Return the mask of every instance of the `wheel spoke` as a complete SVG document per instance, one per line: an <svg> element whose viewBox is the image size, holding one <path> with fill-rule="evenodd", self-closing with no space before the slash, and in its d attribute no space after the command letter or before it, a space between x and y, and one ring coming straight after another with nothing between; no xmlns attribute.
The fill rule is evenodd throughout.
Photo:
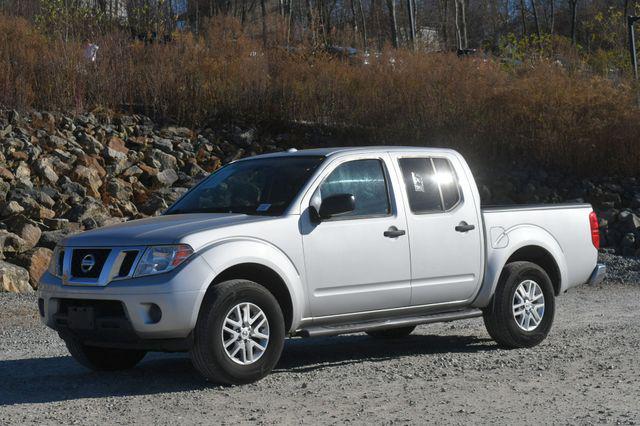
<svg viewBox="0 0 640 426"><path fill-rule="evenodd" d="M531 302L534 302L542 298L543 298L543 293L540 292L540 293L531 298Z"/></svg>
<svg viewBox="0 0 640 426"><path fill-rule="evenodd" d="M242 322L246 324L249 322L250 314L250 306L249 304L245 304L243 307L243 313Z"/></svg>
<svg viewBox="0 0 640 426"><path fill-rule="evenodd" d="M536 323L533 325L538 325L541 320L541 316L539 314L536 309L532 309L531 314L535 322Z"/></svg>
<svg viewBox="0 0 640 426"><path fill-rule="evenodd" d="M233 335L237 337L239 333L237 331L226 326L224 326L223 329L224 331Z"/></svg>
<svg viewBox="0 0 640 426"><path fill-rule="evenodd" d="M260 318L264 318L264 313L261 311L259 311L254 317L249 319L249 325L253 325L254 322Z"/></svg>
<svg viewBox="0 0 640 426"><path fill-rule="evenodd" d="M258 324L253 327L256 331L257 330L263 327L263 326L267 321L266 317L262 317L264 318Z"/></svg>
<svg viewBox="0 0 640 426"><path fill-rule="evenodd" d="M270 337L269 336L260 332L256 330L255 330L251 333L251 337L254 337L260 339L266 340Z"/></svg>
<svg viewBox="0 0 640 426"><path fill-rule="evenodd" d="M229 324L233 327L236 328L240 328L241 326L241 322L239 322L229 317L228 316L225 320L225 325Z"/></svg>
<svg viewBox="0 0 640 426"><path fill-rule="evenodd" d="M262 351L266 350L266 346L263 346L258 343L257 342L252 340L252 345L257 348L261 351Z"/></svg>
<svg viewBox="0 0 640 426"><path fill-rule="evenodd" d="M242 348L243 347L240 343L236 343L236 345L234 351L231 353L230 354L231 357L235 357Z"/></svg>
<svg viewBox="0 0 640 426"><path fill-rule="evenodd" d="M523 314L524 312L525 314L525 309L521 309L517 311L514 310L514 316L516 316L516 317Z"/></svg>
<svg viewBox="0 0 640 426"><path fill-rule="evenodd" d="M246 340L245 342L245 346L246 362L252 362L254 361L253 352L253 341L251 340Z"/></svg>
<svg viewBox="0 0 640 426"><path fill-rule="evenodd" d="M527 298L526 290L525 290L523 285L522 284L518 287L517 291L520 295L523 301L524 300Z"/></svg>

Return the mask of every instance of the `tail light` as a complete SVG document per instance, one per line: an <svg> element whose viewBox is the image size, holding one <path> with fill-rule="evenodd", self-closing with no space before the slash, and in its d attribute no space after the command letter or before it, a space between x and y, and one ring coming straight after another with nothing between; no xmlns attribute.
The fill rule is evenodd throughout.
<svg viewBox="0 0 640 426"><path fill-rule="evenodd" d="M598 249L600 248L600 235L599 230L598 219L596 213L592 211L589 216L591 234L592 242L595 248Z"/></svg>

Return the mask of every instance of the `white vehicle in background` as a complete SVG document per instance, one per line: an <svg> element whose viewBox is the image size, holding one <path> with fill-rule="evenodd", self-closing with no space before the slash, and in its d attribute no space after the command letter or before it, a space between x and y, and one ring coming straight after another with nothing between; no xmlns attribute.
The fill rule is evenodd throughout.
<svg viewBox="0 0 640 426"><path fill-rule="evenodd" d="M39 289L39 307L44 323L59 332L74 357L88 368L113 370L133 367L149 351L189 351L196 369L213 382L236 384L253 382L267 375L279 360L286 336L314 337L366 331L375 338L399 338L410 334L417 325L483 316L489 335L505 348L534 347L548 335L554 318L555 298L575 285L602 280L606 268L596 263L599 240L597 221L590 204L482 208L474 179L462 155L451 150L403 147L369 147L324 149L270 154L240 160L225 166L192 189L161 216L116 225L71 236L56 249L49 271L43 276Z"/></svg>

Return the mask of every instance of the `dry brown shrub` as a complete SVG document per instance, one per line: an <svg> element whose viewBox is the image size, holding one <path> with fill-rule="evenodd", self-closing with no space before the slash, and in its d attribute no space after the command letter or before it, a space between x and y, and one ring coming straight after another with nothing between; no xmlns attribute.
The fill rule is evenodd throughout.
<svg viewBox="0 0 640 426"><path fill-rule="evenodd" d="M387 49L364 65L363 58L340 58L305 47L263 49L261 41L244 32L238 22L230 19L216 19L197 37L187 33L178 35L168 44L146 44L132 40L127 34L112 32L94 41L101 47L95 65L82 60L82 44L43 37L24 20L0 16L0 103L7 107L67 110L81 110L101 107L122 110L142 110L159 118L199 127L213 120L264 124L300 122L325 125L356 134L367 143L449 146L486 161L524 159L587 174L637 174L640 163L640 113L629 85L622 85L544 60L529 61L518 68L505 67L496 59L459 58L451 54L429 54Z"/></svg>

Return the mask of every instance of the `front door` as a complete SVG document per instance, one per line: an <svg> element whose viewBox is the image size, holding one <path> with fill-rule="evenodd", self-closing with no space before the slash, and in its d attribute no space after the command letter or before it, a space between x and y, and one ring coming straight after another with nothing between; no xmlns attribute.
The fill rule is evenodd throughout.
<svg viewBox="0 0 640 426"><path fill-rule="evenodd" d="M381 158L360 158L331 165L313 196L314 203L335 194L352 194L355 198L355 211L317 223L312 223L308 212L303 213L302 224L304 251L311 311L314 318L336 315L408 306L410 299L410 260L408 236L388 230L405 230L406 224L403 207L396 205L393 189L390 183L387 162L389 157L385 155Z"/></svg>

